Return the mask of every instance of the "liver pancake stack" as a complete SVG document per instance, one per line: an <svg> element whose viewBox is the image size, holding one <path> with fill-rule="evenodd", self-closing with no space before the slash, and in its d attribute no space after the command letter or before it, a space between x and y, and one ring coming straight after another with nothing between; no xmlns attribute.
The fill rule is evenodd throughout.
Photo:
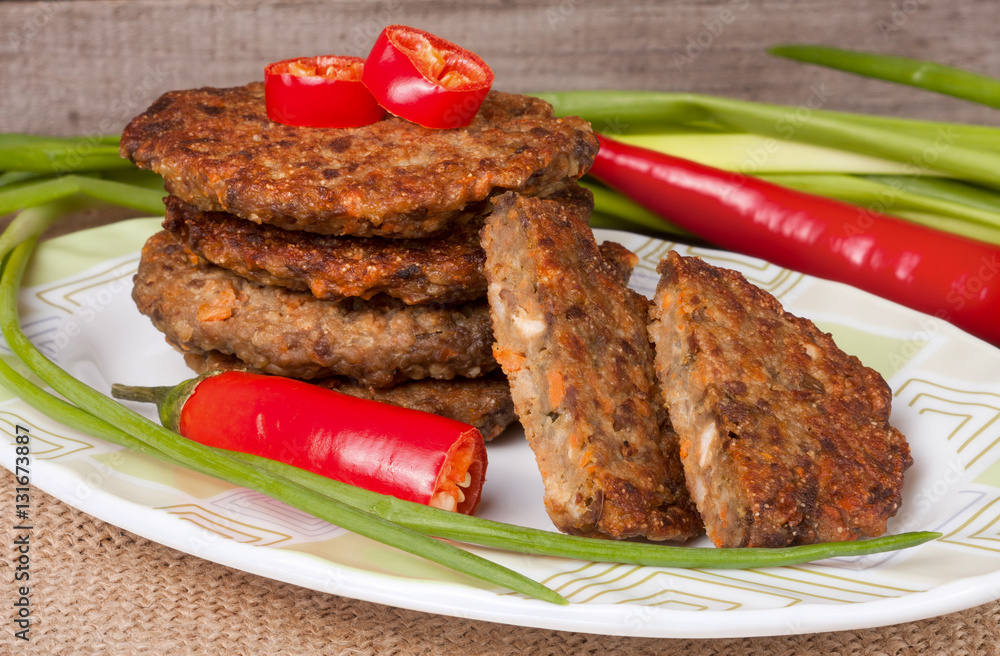
<svg viewBox="0 0 1000 656"><path fill-rule="evenodd" d="M360 128L332 129L293 127L274 122L266 117L262 83L227 89L206 88L169 92L133 120L122 134L121 153L139 166L162 174L169 194L163 230L146 243L132 294L139 308L195 368L239 368L305 379L360 395L469 420L490 440L515 419L507 387L491 351L493 339L478 235L494 195L511 190L586 209L593 205L590 194L575 183L591 165L598 145L588 123L576 118L554 118L549 104L528 96L491 92L473 122L465 128L435 131L393 116ZM607 254L622 269L632 266L612 247Z"/></svg>
<svg viewBox="0 0 1000 656"><path fill-rule="evenodd" d="M592 164L599 145L588 124L577 118L555 118L548 103L525 96L492 92L468 127L436 131L390 116L367 127L342 129L289 127L266 118L262 84L226 89L205 88L167 93L131 122L122 135L121 152L139 166L162 174L168 192L163 229L145 243L133 290L134 302L194 370L237 369L293 377L358 396L443 415L475 426L490 440L515 421L522 423L544 485L544 504L554 525L566 533L606 538L685 542L705 532L718 547L772 547L877 536L900 507L903 475L912 462L906 440L889 422L891 392L881 376L841 350L810 321L787 314L775 298L731 271L671 252L659 263L660 281L653 303L626 286L638 256L617 243L598 244L588 225L594 195L576 182Z"/></svg>

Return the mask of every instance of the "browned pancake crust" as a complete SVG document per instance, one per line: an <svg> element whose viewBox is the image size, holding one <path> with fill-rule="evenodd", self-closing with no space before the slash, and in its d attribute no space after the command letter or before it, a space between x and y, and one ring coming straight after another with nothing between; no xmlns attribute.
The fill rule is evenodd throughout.
<svg viewBox="0 0 1000 656"><path fill-rule="evenodd" d="M837 347L830 335L822 332L810 321L785 312L775 297L749 283L738 273L670 252L660 265L661 280L652 306L650 332L656 346L656 364L669 412L681 440L681 450L688 484L703 516L708 534L719 547L770 547L880 536L900 506L904 472L912 462L904 436L889 424L891 392L880 375Z"/></svg>
<svg viewBox="0 0 1000 656"><path fill-rule="evenodd" d="M351 379L338 377L314 379L309 382L354 396L374 400L447 417L476 427L487 441L492 440L517 419L511 398L509 385L502 373L496 371L479 378L456 377L450 380L427 379L405 382L390 388L375 388L359 384ZM199 353L187 352L183 355L188 366L198 373L214 370L230 370L235 369L255 371L233 356L225 355L218 352Z"/></svg>
<svg viewBox="0 0 1000 656"><path fill-rule="evenodd" d="M651 345L646 334L647 300L625 287L621 274L606 263L583 216L557 203L509 193L499 197L483 231L489 298L496 340L495 353L509 379L516 410L534 452L545 486L545 506L554 524L565 532L611 538L645 537L655 540L686 540L701 533L701 521L685 487L676 439L659 406Z"/></svg>
<svg viewBox="0 0 1000 656"><path fill-rule="evenodd" d="M353 377L365 385L388 386L406 379L449 378L458 375L475 377L497 366L490 352L492 337L487 304L479 301L458 305L429 304L410 307L386 297L371 301L355 300L340 303L316 299L309 293L256 284L192 255L167 231L152 236L144 247L132 295L140 311L178 347L202 352L215 350L232 355L263 372L299 378L315 378L335 374Z"/></svg>
<svg viewBox="0 0 1000 656"><path fill-rule="evenodd" d="M315 297L327 300L338 300L348 297L370 298L381 292L410 304L432 302L458 303L485 297L486 283L482 268L485 257L478 238L484 216L477 216L471 223L458 226L445 236L420 239L395 239L328 236L255 224L221 212L203 212L171 195L166 200L166 215L163 227L171 232L194 253L249 280L299 290L310 290ZM627 281L638 259L631 251L614 242L604 242L600 247L602 254ZM553 197L589 213L593 195L586 189L573 184Z"/></svg>
<svg viewBox="0 0 1000 656"><path fill-rule="evenodd" d="M491 91L470 126L456 129L429 129L391 115L371 125L357 128L333 129L293 127L273 122L265 115L263 83L252 83L243 87L190 89L166 93L125 128L120 147L122 156L163 176L168 191L203 210L228 212L249 220L294 230L362 236L423 237L440 231L450 225L470 203L484 203L490 195L509 188L539 195L584 174L592 163L598 145L588 123L578 118L553 118L551 106L542 99Z"/></svg>
<svg viewBox="0 0 1000 656"><path fill-rule="evenodd" d="M455 304L485 296L486 282L482 273L483 253L477 236L482 223L482 212L470 223L460 225L443 236L420 239L399 239L342 237L287 230L253 223L222 212L203 212L175 197L168 197L164 227L173 233L193 252L213 263L254 281L299 290L308 290L319 299L336 300L348 297L370 298L379 293L390 295L409 305L433 301Z"/></svg>
<svg viewBox="0 0 1000 656"><path fill-rule="evenodd" d="M604 241L598 247L603 258L622 283L627 285L631 277L634 268L638 263L639 259L637 255L624 246L616 242L608 241Z"/></svg>

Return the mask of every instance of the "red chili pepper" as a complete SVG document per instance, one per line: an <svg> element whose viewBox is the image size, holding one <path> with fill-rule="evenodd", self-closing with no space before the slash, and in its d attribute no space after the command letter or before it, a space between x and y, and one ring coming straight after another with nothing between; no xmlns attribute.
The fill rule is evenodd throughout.
<svg viewBox="0 0 1000 656"><path fill-rule="evenodd" d="M728 172L599 136L600 149L589 173L650 210L718 246L760 258L803 273L848 284L950 322L972 334L1000 347L1000 248L818 196L795 191L744 175Z"/></svg>
<svg viewBox="0 0 1000 656"><path fill-rule="evenodd" d="M114 384L112 391L116 398L157 403L162 424L201 444L277 460L357 487L432 506L472 515L479 501L488 463L483 438L473 426L435 415L354 397L297 380L238 371L212 372L172 387L135 387Z"/></svg>
<svg viewBox="0 0 1000 656"><path fill-rule="evenodd" d="M362 79L381 105L396 115L429 128L457 128L469 125L490 89L494 78L493 72L478 55L437 36L415 28L399 25L390 25L382 31L365 62Z"/></svg>
<svg viewBox="0 0 1000 656"><path fill-rule="evenodd" d="M268 117L273 121L294 126L332 128L358 127L379 121L386 113L360 79L365 61L358 57L319 56L290 59L269 64L265 69L265 104Z"/></svg>

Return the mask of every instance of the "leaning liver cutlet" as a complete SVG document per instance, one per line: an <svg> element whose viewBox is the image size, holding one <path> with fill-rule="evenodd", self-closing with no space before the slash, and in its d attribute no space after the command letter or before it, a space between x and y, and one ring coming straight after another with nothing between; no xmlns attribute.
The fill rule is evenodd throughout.
<svg viewBox="0 0 1000 656"><path fill-rule="evenodd" d="M746 281L738 272L714 267L701 260L672 252L658 265L661 278L651 309L650 334L656 346L656 367L669 412L680 439L686 479L712 541L720 547L769 547L864 538L880 535L900 506L904 472L912 462L904 436L889 424L891 393L882 376L842 350L810 321L786 313L774 297Z"/></svg>
<svg viewBox="0 0 1000 656"><path fill-rule="evenodd" d="M497 360L510 380L513 401L545 484L545 507L554 524L565 533L624 539L641 535L654 540L687 540L701 533L701 522L685 487L674 434L658 405L651 345L646 334L647 300L627 288L621 274L603 260L586 221L587 213L561 203L507 193L498 198L482 233Z"/></svg>

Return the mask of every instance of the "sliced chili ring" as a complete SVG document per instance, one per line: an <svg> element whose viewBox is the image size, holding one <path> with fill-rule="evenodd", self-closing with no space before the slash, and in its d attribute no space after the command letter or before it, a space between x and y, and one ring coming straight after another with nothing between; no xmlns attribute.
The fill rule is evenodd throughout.
<svg viewBox="0 0 1000 656"><path fill-rule="evenodd" d="M391 113L429 128L455 128L469 125L493 84L494 73L478 55L437 36L415 28L399 25L390 25L382 31L365 62L362 80L382 106Z"/></svg>
<svg viewBox="0 0 1000 656"><path fill-rule="evenodd" d="M294 126L333 128L358 127L376 122L385 115L385 109L381 107L360 79L365 61L359 57L335 56L316 56L289 59L269 64L265 69L265 104L268 117L273 121Z"/></svg>

